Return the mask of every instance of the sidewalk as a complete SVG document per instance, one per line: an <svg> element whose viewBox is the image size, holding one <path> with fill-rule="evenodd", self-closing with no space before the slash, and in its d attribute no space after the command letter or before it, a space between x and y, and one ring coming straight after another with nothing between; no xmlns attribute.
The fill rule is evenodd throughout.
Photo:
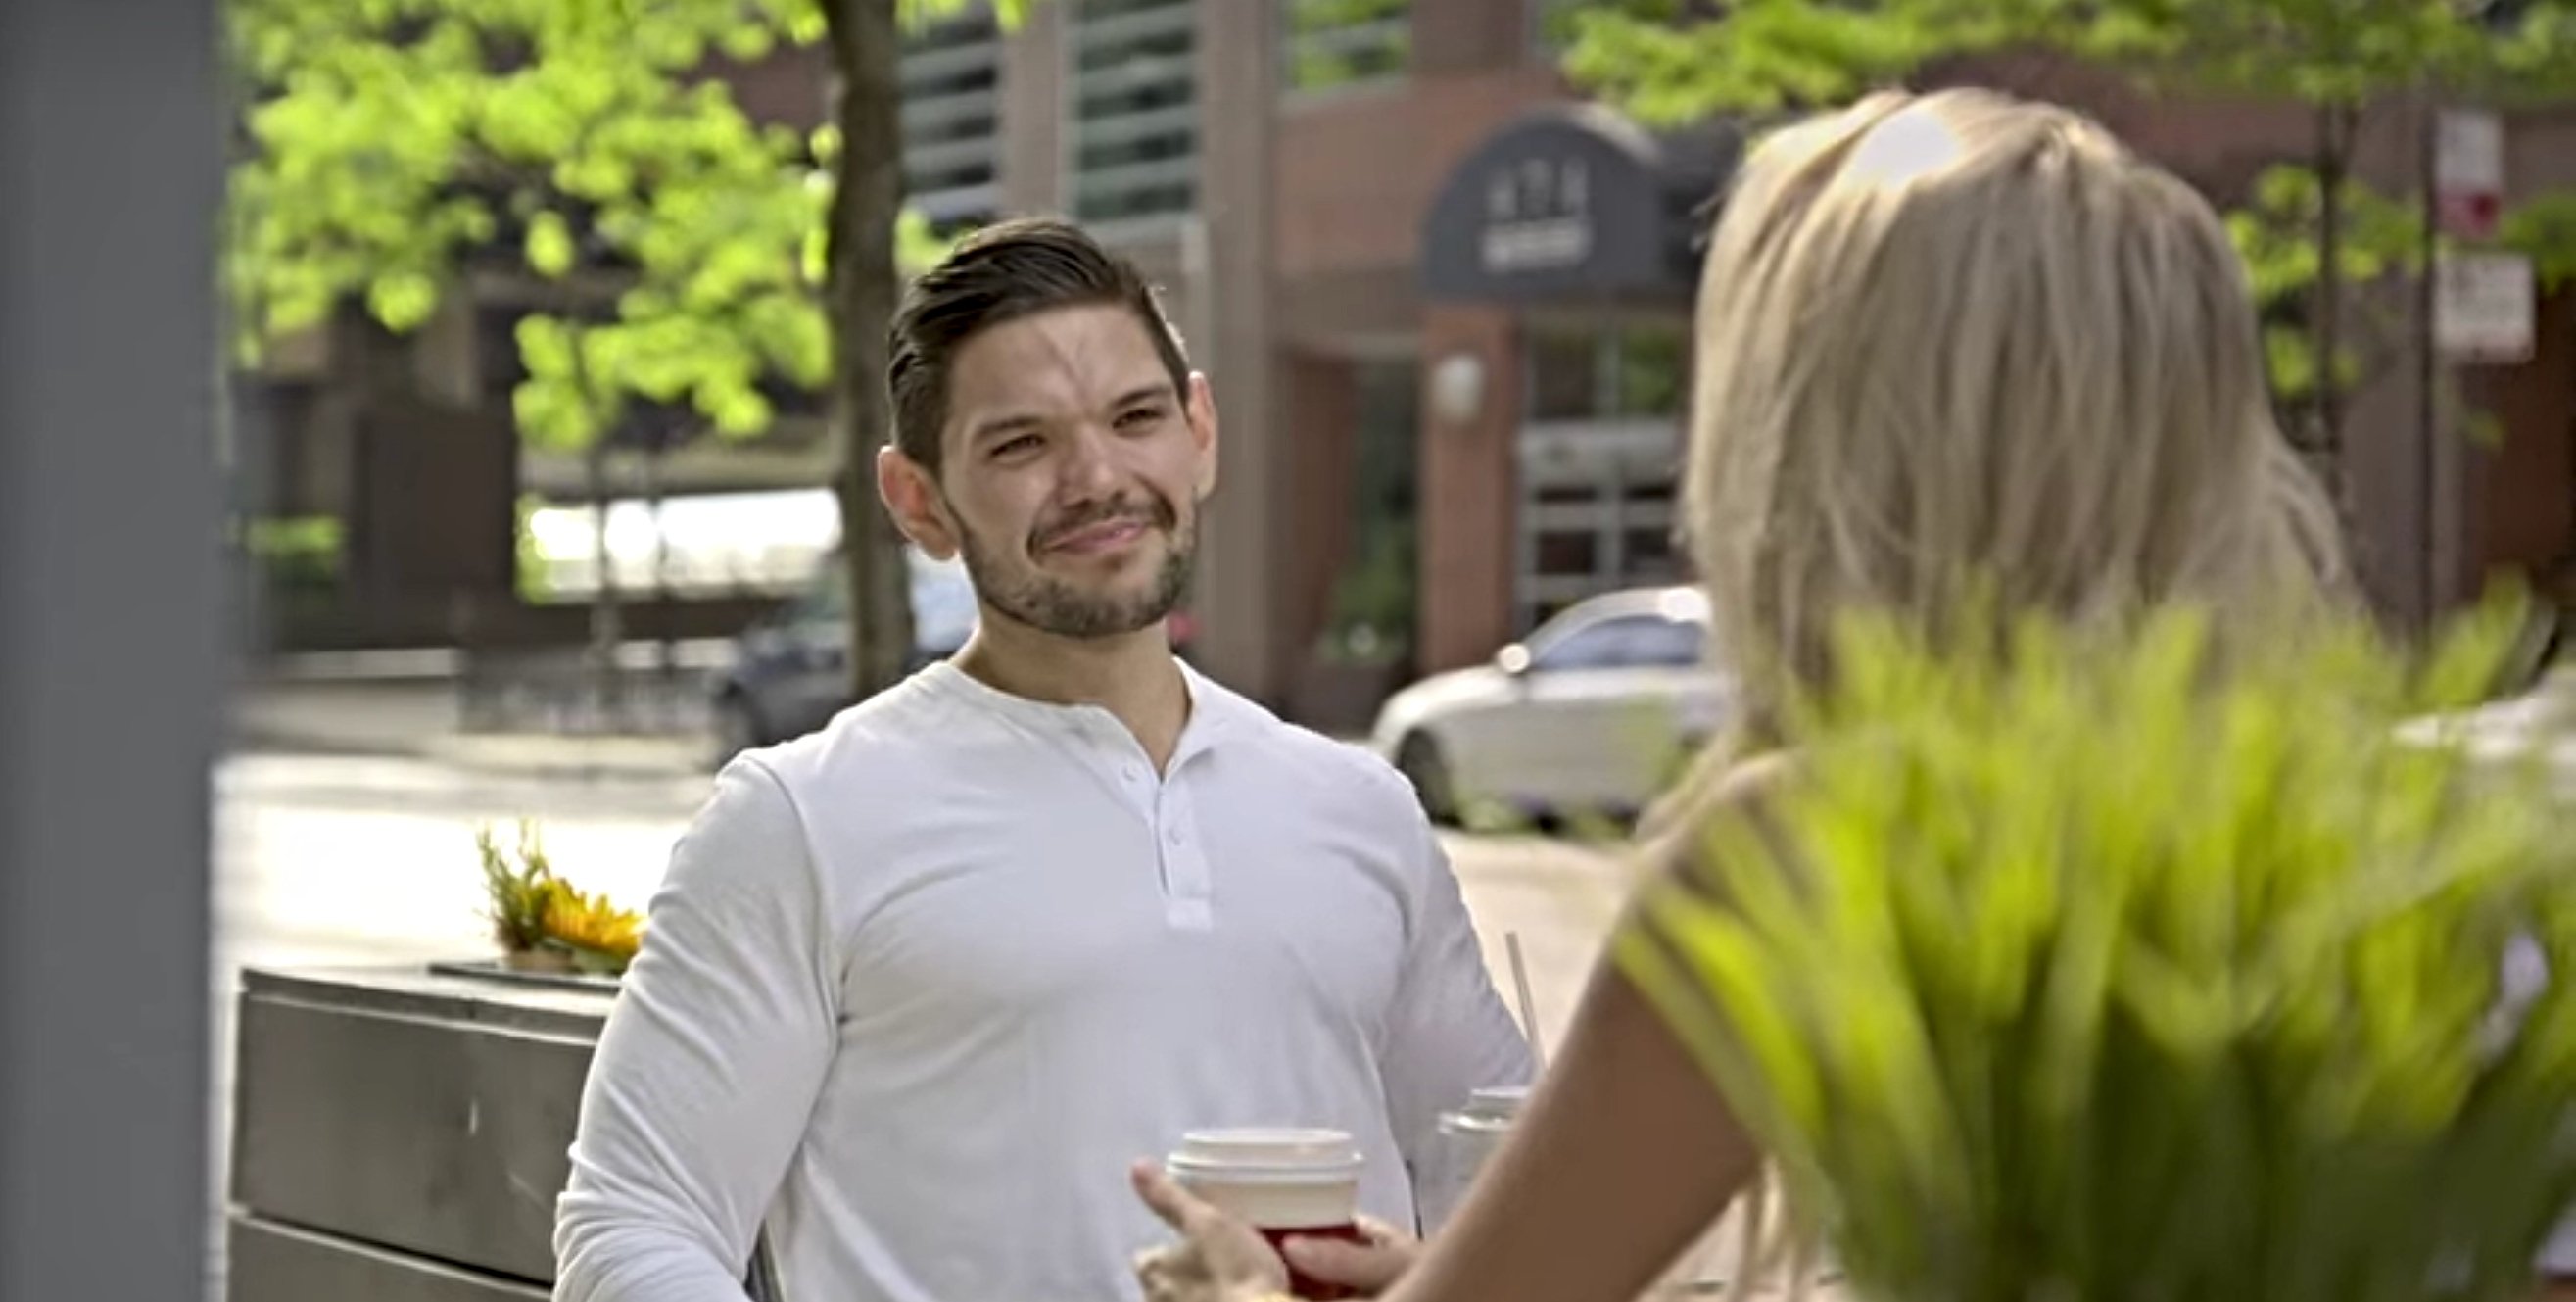
<svg viewBox="0 0 2576 1302"><path fill-rule="evenodd" d="M233 748L317 754L410 757L489 772L570 777L666 777L707 773L713 760L713 744L702 728L652 734L590 735L530 731L472 732L463 727L458 682L449 677L266 678L241 683L230 703L230 735Z"/></svg>

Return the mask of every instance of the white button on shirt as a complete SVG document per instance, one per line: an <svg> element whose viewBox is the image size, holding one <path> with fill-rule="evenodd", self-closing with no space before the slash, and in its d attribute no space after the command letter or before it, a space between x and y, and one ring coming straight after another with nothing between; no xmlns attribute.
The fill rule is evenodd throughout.
<svg viewBox="0 0 2576 1302"><path fill-rule="evenodd" d="M1329 1125L1353 1132L1367 1158L1361 1209L1400 1224L1413 1219L1411 1167L1427 1186L1438 1177L1437 1116L1478 1086L1527 1080L1528 1050L1489 981L1454 879L1402 780L1367 754L1295 728L1191 672L1192 716L1163 774L1107 711L1015 699L939 664L848 713L814 736L737 760L679 847L593 1066L558 1222L559 1298L574 1302L696 1302L732 1296L765 1215L788 1298L897 1302L1132 1298L1131 1254L1168 1236L1126 1189L1125 1167L1204 1125Z"/></svg>

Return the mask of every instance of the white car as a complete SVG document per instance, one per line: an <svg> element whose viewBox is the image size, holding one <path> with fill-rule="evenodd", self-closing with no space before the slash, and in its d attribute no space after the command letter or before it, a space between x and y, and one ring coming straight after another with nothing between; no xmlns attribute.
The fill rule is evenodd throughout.
<svg viewBox="0 0 2576 1302"><path fill-rule="evenodd" d="M1409 778L1434 821L1450 823L1479 808L1541 818L1587 815L1631 818L1657 797L1698 747L1728 723L1733 695L1729 682L1708 663L1709 609L1703 592L1690 586L1621 591L1577 603L1497 654L1491 664L1435 675L1401 690L1383 705L1372 733L1371 746Z"/></svg>

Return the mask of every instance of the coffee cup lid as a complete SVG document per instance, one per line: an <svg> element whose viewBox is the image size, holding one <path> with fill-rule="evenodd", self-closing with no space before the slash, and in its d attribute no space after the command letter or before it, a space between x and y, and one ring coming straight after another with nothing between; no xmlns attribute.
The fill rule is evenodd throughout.
<svg viewBox="0 0 2576 1302"><path fill-rule="evenodd" d="M1238 1128L1198 1130L1186 1134L1179 1149L1168 1157L1167 1166L1176 1176L1226 1180L1241 1183L1302 1183L1345 1180L1356 1176L1365 1162L1349 1133L1318 1128Z"/></svg>

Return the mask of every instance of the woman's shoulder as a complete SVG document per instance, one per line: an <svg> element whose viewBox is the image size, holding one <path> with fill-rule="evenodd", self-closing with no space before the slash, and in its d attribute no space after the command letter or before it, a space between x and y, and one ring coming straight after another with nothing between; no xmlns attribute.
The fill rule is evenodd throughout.
<svg viewBox="0 0 2576 1302"><path fill-rule="evenodd" d="M1702 880L1709 831L1723 823L1762 827L1768 822L1767 811L1797 777L1796 755L1780 749L1750 754L1712 751L1702 756L1668 794L1639 821L1637 841L1651 876L1668 879Z"/></svg>

